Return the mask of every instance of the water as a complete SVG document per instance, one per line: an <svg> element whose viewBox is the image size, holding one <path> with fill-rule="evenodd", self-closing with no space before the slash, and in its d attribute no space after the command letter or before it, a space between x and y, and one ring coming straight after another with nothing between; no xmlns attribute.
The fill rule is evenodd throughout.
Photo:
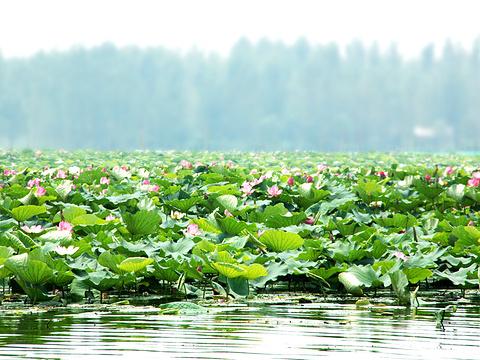
<svg viewBox="0 0 480 360"><path fill-rule="evenodd" d="M5 311L0 314L0 357L21 357L31 359L59 358L72 359L97 359L108 356L143 359L191 358L196 359L314 359L322 356L338 358L377 359L480 359L480 307L471 303L459 304L457 312L444 319L445 330L437 328L434 313L446 304L420 308L415 312L404 308L392 306L370 308L358 308L353 304L323 302L310 304L268 305L256 304L212 307L208 314L192 316L159 315L158 309L151 307L135 308L127 306L110 309L87 310L78 308L61 308L39 313L15 313Z"/></svg>

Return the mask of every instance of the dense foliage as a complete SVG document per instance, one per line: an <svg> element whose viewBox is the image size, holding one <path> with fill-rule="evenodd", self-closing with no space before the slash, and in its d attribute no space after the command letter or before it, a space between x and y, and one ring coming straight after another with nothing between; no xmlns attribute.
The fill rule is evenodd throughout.
<svg viewBox="0 0 480 360"><path fill-rule="evenodd" d="M392 288L401 303L409 303L412 289L417 286L477 287L479 282L480 244L480 174L478 157L407 155L327 155L315 153L213 153L145 152L125 153L67 152L1 153L0 162L0 278L15 289L25 292L32 301L46 300L55 294L75 300L99 296L94 293L162 293L173 290L193 296L202 296L203 291L244 296L251 291L282 280L303 281L314 291L347 291L356 295L379 288Z"/></svg>
<svg viewBox="0 0 480 360"><path fill-rule="evenodd" d="M194 52L184 55L163 49L117 48L107 45L87 50L80 48L65 52L39 54L26 59L0 59L0 122L3 126L0 136L0 146L27 147L117 149L266 150L362 151L369 150L477 150L480 133L480 41L475 42L470 53L448 42L442 50L427 46L418 59L404 60L393 46L388 52L382 52L376 47L353 43L343 51L336 45L313 46L302 40L291 46L265 41L253 44L244 39L237 44L226 58Z"/></svg>

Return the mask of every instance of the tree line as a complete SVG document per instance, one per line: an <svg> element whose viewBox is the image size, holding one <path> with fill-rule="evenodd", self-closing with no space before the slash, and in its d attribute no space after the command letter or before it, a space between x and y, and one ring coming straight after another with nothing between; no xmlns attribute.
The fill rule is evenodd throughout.
<svg viewBox="0 0 480 360"><path fill-rule="evenodd" d="M29 148L158 149L226 150L400 151L404 150L439 151L478 151L480 147L480 38L469 51L448 41L440 50L428 45L415 59L404 59L393 44L387 51L355 41L342 50L337 44L313 45L302 39L291 45L264 40L256 43L241 38L226 57L194 51L184 54L162 48L120 48L107 44L92 49L76 48L62 52L39 53L29 58L0 58L0 147Z"/></svg>

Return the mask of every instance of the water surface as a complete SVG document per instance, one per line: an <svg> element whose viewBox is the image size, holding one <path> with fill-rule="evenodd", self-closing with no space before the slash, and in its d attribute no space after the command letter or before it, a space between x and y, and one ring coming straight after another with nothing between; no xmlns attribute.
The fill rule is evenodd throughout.
<svg viewBox="0 0 480 360"><path fill-rule="evenodd" d="M460 304L456 313L446 318L444 330L437 328L434 313L446 304L420 308L415 311L401 307L381 306L359 308L352 304L325 302L315 302L306 304L263 305L258 303L211 307L207 314L192 316L160 315L158 309L151 307L135 308L126 306L108 310L104 308L85 311L77 307L60 308L42 312L2 311L0 321L0 357L21 357L31 359L61 358L70 359L97 359L108 356L143 359L151 358L164 359L174 358L211 359L269 358L284 359L313 359L323 356L339 358L398 359L471 359L480 358L480 306L470 303Z"/></svg>

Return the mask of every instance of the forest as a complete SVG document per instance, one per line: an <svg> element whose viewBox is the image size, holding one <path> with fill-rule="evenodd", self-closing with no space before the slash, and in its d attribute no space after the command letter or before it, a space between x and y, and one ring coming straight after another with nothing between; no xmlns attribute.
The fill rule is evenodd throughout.
<svg viewBox="0 0 480 360"><path fill-rule="evenodd" d="M417 58L404 59L394 45L384 51L377 46L354 42L343 49L336 44L312 45L303 39L291 45L265 40L254 43L242 38L233 47L229 55L225 56L193 50L185 54L163 48L120 48L108 43L95 48L73 47L69 51L40 53L28 58L0 58L0 124L4 125L0 138L0 148L44 148L121 150L148 149L269 151L274 150L354 151L477 151L479 147L480 125L480 38L469 50L447 41L442 48L427 45Z"/></svg>

